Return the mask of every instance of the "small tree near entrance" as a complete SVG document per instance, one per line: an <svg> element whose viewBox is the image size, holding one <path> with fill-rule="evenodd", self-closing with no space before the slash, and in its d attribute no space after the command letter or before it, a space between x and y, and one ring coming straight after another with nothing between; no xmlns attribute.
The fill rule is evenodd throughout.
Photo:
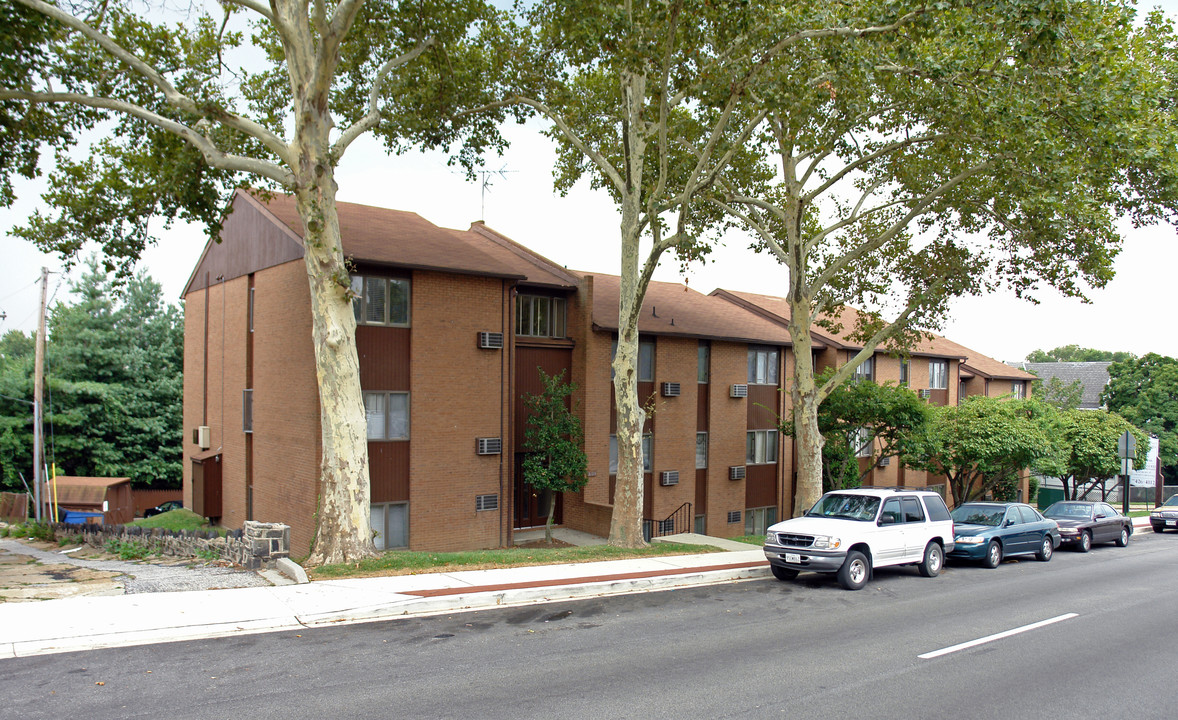
<svg viewBox="0 0 1178 720"><path fill-rule="evenodd" d="M524 401L529 413L523 447L528 453L523 462L524 481L535 490L549 491L548 516L545 528L545 541L551 545L556 503L556 493L581 490L587 482L587 458L583 448L583 432L580 420L571 410L569 398L576 390L576 384L564 382L565 370L552 376L537 368L544 390L539 395L525 394Z"/></svg>

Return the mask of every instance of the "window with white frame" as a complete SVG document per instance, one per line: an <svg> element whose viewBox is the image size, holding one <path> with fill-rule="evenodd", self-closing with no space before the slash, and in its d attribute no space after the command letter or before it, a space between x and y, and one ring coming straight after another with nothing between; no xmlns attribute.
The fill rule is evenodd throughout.
<svg viewBox="0 0 1178 720"><path fill-rule="evenodd" d="M906 359L900 361L899 374L899 384L902 386L908 386L910 382L910 361Z"/></svg>
<svg viewBox="0 0 1178 720"><path fill-rule="evenodd" d="M409 394L405 392L363 392L367 421L367 439L372 441L409 440Z"/></svg>
<svg viewBox="0 0 1178 720"><path fill-rule="evenodd" d="M746 433L746 464L771 464L777 462L777 430L753 430Z"/></svg>
<svg viewBox="0 0 1178 720"><path fill-rule="evenodd" d="M517 336L563 338L567 336L566 317L566 302L565 298L521 294L516 297L516 332Z"/></svg>
<svg viewBox="0 0 1178 720"><path fill-rule="evenodd" d="M853 376L854 380L859 381L870 381L874 379L874 357L868 357L856 367Z"/></svg>
<svg viewBox="0 0 1178 720"><path fill-rule="evenodd" d="M873 454L873 439L870 431L866 428L859 427L852 436L853 449L857 458L870 458Z"/></svg>
<svg viewBox="0 0 1178 720"><path fill-rule="evenodd" d="M929 364L929 389L948 389L948 360L931 360Z"/></svg>
<svg viewBox="0 0 1178 720"><path fill-rule="evenodd" d="M1016 399L1025 399L1025 382L1016 380L1011 383L1013 397Z"/></svg>
<svg viewBox="0 0 1178 720"><path fill-rule="evenodd" d="M706 343L701 341L698 347L697 364L697 381L701 384L705 384L709 382L710 370L710 346Z"/></svg>
<svg viewBox="0 0 1178 720"><path fill-rule="evenodd" d="M704 469L708 467L708 432L697 432L696 436L695 457L695 465L696 469Z"/></svg>
<svg viewBox="0 0 1178 720"><path fill-rule="evenodd" d="M648 433L642 436L643 469L644 473L648 473L652 472L653 443L653 438L652 434ZM618 465L618 445L616 435L610 434L610 466L609 473L616 476Z"/></svg>
<svg viewBox="0 0 1178 720"><path fill-rule="evenodd" d="M408 546L408 503L379 503L370 505L370 521L373 534L373 540L377 550L382 550L394 548L403 548Z"/></svg>
<svg viewBox="0 0 1178 720"><path fill-rule="evenodd" d="M778 349L771 347L750 345L748 351L748 384L778 385Z"/></svg>
<svg viewBox="0 0 1178 720"><path fill-rule="evenodd" d="M351 288L353 292L353 308L357 324L407 327L410 323L410 280L406 278L387 278L364 276L352 276L351 281Z"/></svg>
<svg viewBox="0 0 1178 720"><path fill-rule="evenodd" d="M776 523L776 518L777 510L775 506L767 506L769 507L753 508L746 509L744 513L745 523L745 535L764 535L768 527Z"/></svg>

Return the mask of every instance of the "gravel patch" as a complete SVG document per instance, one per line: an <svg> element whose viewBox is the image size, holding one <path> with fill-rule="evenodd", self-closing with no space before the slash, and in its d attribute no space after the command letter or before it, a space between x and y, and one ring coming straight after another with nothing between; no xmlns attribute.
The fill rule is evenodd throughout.
<svg viewBox="0 0 1178 720"><path fill-rule="evenodd" d="M123 586L125 594L270 586L271 582L255 572L209 563L171 558L136 561L124 561L115 559L75 557L56 550L46 550L11 539L0 539L0 550L31 557L43 563L58 565L66 564L100 571L121 573L115 580Z"/></svg>

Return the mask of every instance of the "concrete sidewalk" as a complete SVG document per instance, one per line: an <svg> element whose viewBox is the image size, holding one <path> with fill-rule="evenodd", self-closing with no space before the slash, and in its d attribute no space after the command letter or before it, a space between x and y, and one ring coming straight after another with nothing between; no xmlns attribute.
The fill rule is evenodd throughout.
<svg viewBox="0 0 1178 720"><path fill-rule="evenodd" d="M761 548L732 542L735 549L726 552L585 563L327 581L266 587L71 598L33 602L0 604L0 658L5 658L306 628L339 623L365 622L638 592L655 591L765 577L770 573Z"/></svg>
<svg viewBox="0 0 1178 720"><path fill-rule="evenodd" d="M677 536L666 539L722 546L725 552L585 563L327 581L266 587L73 598L36 602L0 604L0 658L6 658L314 627L333 624L365 622L641 592L657 591L767 577L771 574L760 547L699 536ZM1135 531L1150 531L1148 518L1135 518Z"/></svg>

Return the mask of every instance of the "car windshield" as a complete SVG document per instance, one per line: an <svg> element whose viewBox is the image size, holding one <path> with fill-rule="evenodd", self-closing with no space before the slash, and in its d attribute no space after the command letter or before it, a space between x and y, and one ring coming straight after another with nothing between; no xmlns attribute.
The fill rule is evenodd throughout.
<svg viewBox="0 0 1178 720"><path fill-rule="evenodd" d="M998 507L978 505L963 505L956 508L951 512L951 516L955 523L989 526L997 526L1001 524L1006 511L1005 507Z"/></svg>
<svg viewBox="0 0 1178 720"><path fill-rule="evenodd" d="M1055 518L1090 518L1092 514L1092 510L1090 505L1082 503L1055 503L1046 510L1043 514L1048 517Z"/></svg>
<svg viewBox="0 0 1178 720"><path fill-rule="evenodd" d="M1163 503L1163 506L1178 506L1178 495L1173 496Z"/></svg>
<svg viewBox="0 0 1178 720"><path fill-rule="evenodd" d="M819 517L840 518L861 521L874 521L880 502L879 498L870 496L832 493L824 496L812 507L806 516Z"/></svg>

